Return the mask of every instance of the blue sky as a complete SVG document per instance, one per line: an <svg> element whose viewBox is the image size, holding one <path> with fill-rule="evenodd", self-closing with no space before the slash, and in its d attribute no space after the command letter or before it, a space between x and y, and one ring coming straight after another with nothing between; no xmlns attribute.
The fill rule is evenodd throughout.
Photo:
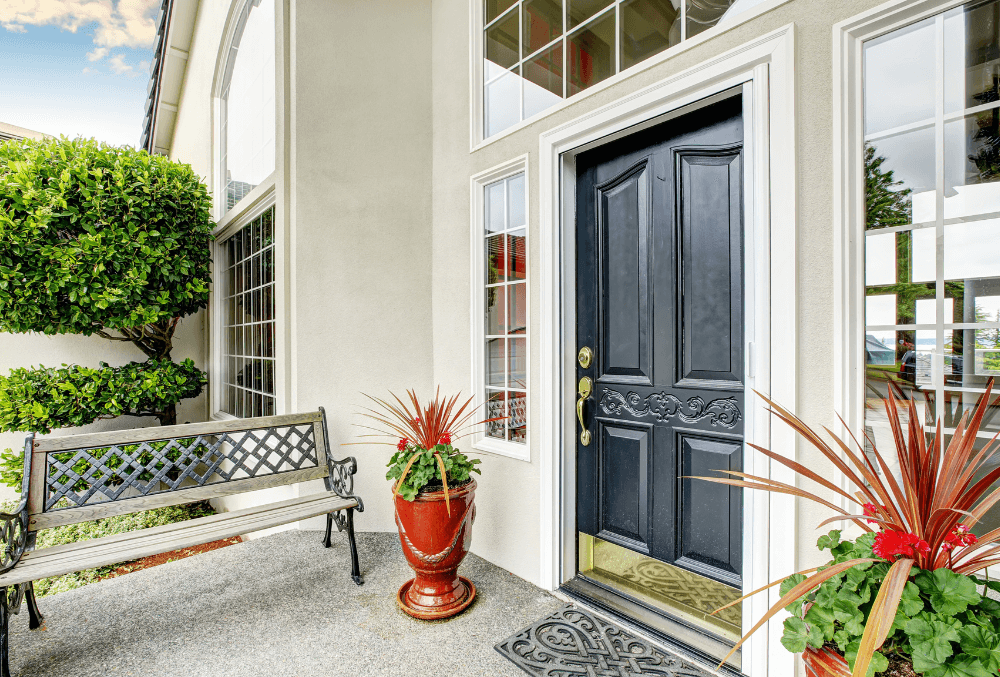
<svg viewBox="0 0 1000 677"><path fill-rule="evenodd" d="M0 0L0 121L53 135L93 137L114 145L139 145L155 28L158 0Z"/></svg>

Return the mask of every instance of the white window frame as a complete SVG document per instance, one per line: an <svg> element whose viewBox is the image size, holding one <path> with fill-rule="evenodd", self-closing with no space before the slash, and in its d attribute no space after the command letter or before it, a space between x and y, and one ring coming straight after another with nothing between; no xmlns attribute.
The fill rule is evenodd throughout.
<svg viewBox="0 0 1000 677"><path fill-rule="evenodd" d="M835 278L834 319L834 402L848 427L837 430L838 434L854 433L859 439L864 423L865 254L865 207L863 153L864 130L863 89L863 43L906 26L965 4L968 0L893 0L869 11L834 25L834 112L833 121L834 143L834 274ZM841 486L849 488L846 478L840 474ZM846 507L846 498L840 501Z"/></svg>
<svg viewBox="0 0 1000 677"><path fill-rule="evenodd" d="M288 188L289 174L285 165L286 113L288 106L285 93L286 65L290 58L287 3L282 0L275 1L275 170L230 210L226 211L226 185L222 163L222 115L224 108L222 99L233 54L232 46L244 10L253 0L232 0L218 53L212 91L213 164L212 179L216 227L213 232L213 284L208 312L209 411L213 421L237 418L222 409L224 304L217 302L215 290L226 270L225 252L222 243L267 209L274 207L274 295L275 335L274 340L275 414L285 414L293 409L292 386L289 376L293 357L287 333L293 324L291 301L289 214Z"/></svg>
<svg viewBox="0 0 1000 677"><path fill-rule="evenodd" d="M525 194L525 251L528 258L526 271L526 315L529 328L532 327L531 304L532 283L530 254L531 226L528 206L530 186L527 155L522 155L471 177L471 256L472 260L471 309L472 363L472 391L475 395L474 403L478 406L477 412L486 412L485 353L486 343L484 321L485 313L484 286L486 258L483 243L486 230L485 217L485 189L487 185L520 174L524 174ZM477 451L504 456L527 462L531 462L530 449L534 420L530 413L535 404L531 384L531 344L533 333L530 329L526 334L526 353L527 431L524 444L487 437L484 425L477 426L473 434L473 448Z"/></svg>
<svg viewBox="0 0 1000 677"><path fill-rule="evenodd" d="M737 14L730 20L712 27L614 75L595 85L564 99L560 102L489 137L485 137L484 122L484 41L483 34L485 26L484 0L470 0L470 74L470 151L474 151L493 143L565 108L637 74L654 67L673 57L790 1L786 0L757 0L746 10ZM619 12L620 0L616 0L613 12Z"/></svg>

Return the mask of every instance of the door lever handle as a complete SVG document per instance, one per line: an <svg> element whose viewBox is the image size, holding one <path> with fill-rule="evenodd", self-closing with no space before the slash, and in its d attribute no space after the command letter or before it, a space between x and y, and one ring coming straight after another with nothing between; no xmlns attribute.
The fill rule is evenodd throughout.
<svg viewBox="0 0 1000 677"><path fill-rule="evenodd" d="M591 433L586 427L584 420L584 405L586 401L592 393L592 380L588 377L584 377L579 380L578 390L579 398L576 406L577 414L581 428L580 441L583 446L588 446L591 441Z"/></svg>

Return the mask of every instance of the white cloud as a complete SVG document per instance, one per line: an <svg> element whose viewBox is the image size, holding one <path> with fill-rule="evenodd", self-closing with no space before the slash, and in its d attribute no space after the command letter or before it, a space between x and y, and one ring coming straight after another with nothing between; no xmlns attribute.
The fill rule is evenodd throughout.
<svg viewBox="0 0 1000 677"><path fill-rule="evenodd" d="M104 58L107 54L109 48L103 47L96 47L93 51L86 54L87 61L93 62L98 61Z"/></svg>
<svg viewBox="0 0 1000 677"><path fill-rule="evenodd" d="M24 33L28 30L23 25L15 23L4 22L0 24L8 31L14 33Z"/></svg>
<svg viewBox="0 0 1000 677"><path fill-rule="evenodd" d="M83 74L91 74L99 72L95 69L89 67L85 67L81 70Z"/></svg>
<svg viewBox="0 0 1000 677"><path fill-rule="evenodd" d="M125 74L134 76L135 74L133 66L125 63L123 54L118 54L113 56L108 60L108 64L113 72L116 74Z"/></svg>
<svg viewBox="0 0 1000 677"><path fill-rule="evenodd" d="M52 25L75 33L79 28L97 23L94 42L98 47L112 48L119 47L150 47L154 43L156 31L155 21L161 0L1 0L0 5L0 24L9 31L23 31L25 25L41 26Z"/></svg>

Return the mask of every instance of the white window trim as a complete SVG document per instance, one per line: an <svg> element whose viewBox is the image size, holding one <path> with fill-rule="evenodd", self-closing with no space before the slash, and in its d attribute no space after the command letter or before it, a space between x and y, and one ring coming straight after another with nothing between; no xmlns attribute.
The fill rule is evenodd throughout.
<svg viewBox="0 0 1000 677"><path fill-rule="evenodd" d="M295 408L290 374L294 358L293 343L288 335L290 328L294 326L293 281L290 276L290 219L288 193L289 174L285 164L289 101L286 92L286 65L291 58L289 27L289 3L279 0L275 4L275 170L229 211L225 212L225 183L223 179L221 158L222 96L231 48L240 15L251 0L232 0L217 57L212 90L213 169L211 174L217 224L213 232L213 281L220 281L225 270L224 253L221 242L269 208L274 207L275 323L275 414L286 414ZM216 302L213 282L208 313L209 414L214 421L237 418L221 409L221 398L223 306Z"/></svg>
<svg viewBox="0 0 1000 677"><path fill-rule="evenodd" d="M863 110L863 42L964 4L969 0L893 0L869 11L839 23L833 27L834 104L833 119L834 147L834 294L834 403L848 427L837 429L838 434L861 433L864 419L864 349L865 321L864 287L865 263L864 244L865 206L863 156L864 125ZM846 478L840 473L841 486L849 488ZM846 507L847 499L841 499L842 507Z"/></svg>
<svg viewBox="0 0 1000 677"><path fill-rule="evenodd" d="M791 0L764 0L735 16L729 21L711 28L604 80L590 88L564 99L559 103L487 138L484 134L483 124L484 114L483 98L484 76L483 70L484 48L483 39L484 13L483 0L470 0L470 93L470 153L483 148L565 108L647 70L747 22L786 3Z"/></svg>
<svg viewBox="0 0 1000 677"><path fill-rule="evenodd" d="M601 139L609 139L736 86L745 85L753 105L747 111L746 135L750 146L745 175L750 183L748 221L753 223L757 261L752 273L754 284L755 349L747 363L749 383L791 409L796 407L798 360L796 326L797 313L796 238L797 207L794 25L779 29L543 133L539 138L539 291L540 375L536 383L539 414L536 426L540 452L540 582L553 590L574 574L575 529L574 464L567 461L575 451L575 412L567 394L573 392L574 326L567 279L572 281L574 208L566 197L575 194L575 167L573 153ZM749 591L795 572L797 542L795 498L752 491L745 499L744 581ZM794 674L795 656L781 647L782 622L779 617L745 643L742 672L753 677ZM761 401L747 400L747 441L778 449L794 458L798 439L789 426L775 424ZM748 471L793 484L795 474L751 450L746 453ZM779 597L776 587L744 604L744 626L749 628Z"/></svg>
<svg viewBox="0 0 1000 677"><path fill-rule="evenodd" d="M525 248L527 257L531 238L531 228L528 204L530 185L528 170L528 155L523 155L475 175L471 179L471 249L472 267L471 302L472 370L472 391L479 411L485 411L485 332L483 321L485 314L484 287L483 282L486 274L483 244L485 229L485 186L523 172L525 179ZM531 338L533 334L530 330L526 335L526 379L528 428L524 444L485 436L485 426L478 426L473 435L473 448L481 452L504 456L530 463L530 449L533 426L531 412L534 402L531 386ZM526 316L531 327L531 262L529 257L527 275Z"/></svg>

